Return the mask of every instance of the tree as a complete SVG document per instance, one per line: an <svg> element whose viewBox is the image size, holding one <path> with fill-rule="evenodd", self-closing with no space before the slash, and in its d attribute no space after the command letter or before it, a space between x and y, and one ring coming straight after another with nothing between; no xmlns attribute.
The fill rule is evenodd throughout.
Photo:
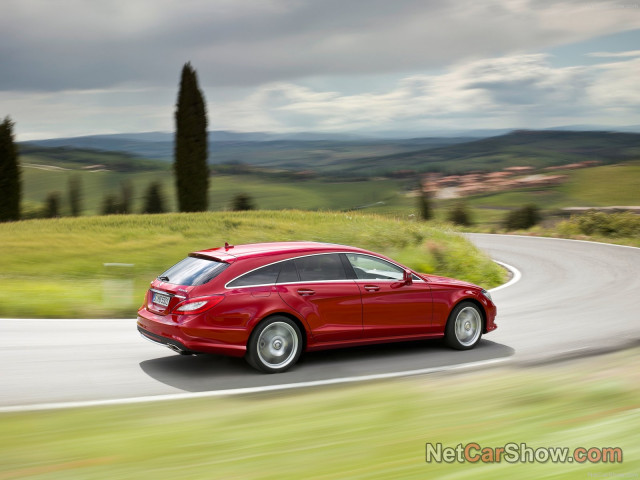
<svg viewBox="0 0 640 480"><path fill-rule="evenodd" d="M165 212L164 200L164 196L162 191L162 187L160 182L152 182L149 186L146 193L144 207L142 213L152 214L161 213Z"/></svg>
<svg viewBox="0 0 640 480"><path fill-rule="evenodd" d="M52 192L47 195L45 202L44 218L54 218L59 217L60 213L60 192Z"/></svg>
<svg viewBox="0 0 640 480"><path fill-rule="evenodd" d="M420 194L418 198L418 204L421 218L426 221L433 219L433 210L429 193L421 189L420 190Z"/></svg>
<svg viewBox="0 0 640 480"><path fill-rule="evenodd" d="M82 212L82 208L81 204L82 198L81 179L78 175L74 175L69 178L68 187L68 192L70 208L71 215L75 217L80 216Z"/></svg>
<svg viewBox="0 0 640 480"><path fill-rule="evenodd" d="M22 190L21 185L21 173L19 165L18 152L13 136L13 129L14 123L7 116L0 125L0 222L20 220L20 203Z"/></svg>
<svg viewBox="0 0 640 480"><path fill-rule="evenodd" d="M232 201L232 211L240 211L253 210L255 209L255 205L251 196L245 193L240 193L235 195Z"/></svg>
<svg viewBox="0 0 640 480"><path fill-rule="evenodd" d="M121 213L120 208L120 203L116 195L112 194L108 194L103 198L102 213L104 215L108 215Z"/></svg>
<svg viewBox="0 0 640 480"><path fill-rule="evenodd" d="M126 181L121 183L121 197L120 201L118 205L118 213L127 214L131 213L131 206L133 195L133 189L132 185L130 181Z"/></svg>
<svg viewBox="0 0 640 480"><path fill-rule="evenodd" d="M448 217L449 221L455 224L465 226L469 226L472 224L469 213L465 204L463 203L458 203L449 213Z"/></svg>
<svg viewBox="0 0 640 480"><path fill-rule="evenodd" d="M518 209L511 211L506 217L503 223L504 227L508 230L521 230L528 229L538 223L541 219L538 207L533 204L528 204Z"/></svg>
<svg viewBox="0 0 640 480"><path fill-rule="evenodd" d="M207 163L208 151L207 124L206 106L201 92L198 86L197 75L189 62L183 66L175 116L176 128L174 151L174 168L179 210L184 212L207 211L209 178L209 171Z"/></svg>

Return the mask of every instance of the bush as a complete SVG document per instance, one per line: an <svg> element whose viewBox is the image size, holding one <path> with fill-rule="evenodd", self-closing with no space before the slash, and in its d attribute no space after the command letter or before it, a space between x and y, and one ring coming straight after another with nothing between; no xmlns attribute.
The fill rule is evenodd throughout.
<svg viewBox="0 0 640 480"><path fill-rule="evenodd" d="M239 193L233 198L232 203L232 211L242 211L253 210L256 208L251 196L245 193Z"/></svg>
<svg viewBox="0 0 640 480"><path fill-rule="evenodd" d="M467 208L464 203L458 203L449 213L448 220L456 225L469 226L472 224L471 218Z"/></svg>
<svg viewBox="0 0 640 480"><path fill-rule="evenodd" d="M538 207L532 203L510 212L506 217L503 223L504 227L508 230L523 230L531 228L541 220L541 216Z"/></svg>
<svg viewBox="0 0 640 480"><path fill-rule="evenodd" d="M583 215L573 217L569 220L561 223L557 228L560 232L609 237L615 238L640 236L640 216L634 214L630 212L625 212L609 214L592 210Z"/></svg>

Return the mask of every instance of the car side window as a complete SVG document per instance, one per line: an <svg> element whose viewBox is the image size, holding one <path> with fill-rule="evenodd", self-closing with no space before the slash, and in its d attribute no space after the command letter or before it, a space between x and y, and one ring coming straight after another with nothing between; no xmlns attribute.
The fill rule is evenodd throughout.
<svg viewBox="0 0 640 480"><path fill-rule="evenodd" d="M295 259L295 264L297 268L301 281L319 281L342 280L346 280L347 276L339 254L322 254L303 257Z"/></svg>
<svg viewBox="0 0 640 480"><path fill-rule="evenodd" d="M404 270L396 265L381 259L366 255L347 253L346 256L353 268L358 279L365 280L403 280Z"/></svg>
<svg viewBox="0 0 640 480"><path fill-rule="evenodd" d="M247 273L235 279L228 284L228 287L236 288L237 287L263 285L268 285L275 284L281 269L281 263L277 263L262 267Z"/></svg>
<svg viewBox="0 0 640 480"><path fill-rule="evenodd" d="M288 260L281 263L281 267L279 275L277 279L277 283L280 284L285 283L298 282L299 278L297 270L293 260Z"/></svg>

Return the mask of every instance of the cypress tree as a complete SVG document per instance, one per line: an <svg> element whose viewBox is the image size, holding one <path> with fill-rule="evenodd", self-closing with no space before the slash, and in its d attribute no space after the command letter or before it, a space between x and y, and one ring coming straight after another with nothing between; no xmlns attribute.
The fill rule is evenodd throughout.
<svg viewBox="0 0 640 480"><path fill-rule="evenodd" d="M145 201L144 208L142 213L152 214L161 213L165 213L164 200L164 196L162 192L162 187L160 182L152 182L149 186L146 193L145 197Z"/></svg>
<svg viewBox="0 0 640 480"><path fill-rule="evenodd" d="M115 194L110 193L105 196L103 200L102 207L101 211L102 215L108 215L117 214L121 213L121 206L119 200Z"/></svg>
<svg viewBox="0 0 640 480"><path fill-rule="evenodd" d="M126 181L121 183L121 199L118 206L118 212L116 213L128 214L132 212L131 206L132 202L133 194L133 189L132 185L130 181Z"/></svg>
<svg viewBox="0 0 640 480"><path fill-rule="evenodd" d="M75 217L80 216L82 211L81 202L82 198L81 185L81 180L78 175L74 175L69 178L68 189L69 200L70 208L71 215Z"/></svg>
<svg viewBox="0 0 640 480"><path fill-rule="evenodd" d="M0 222L20 220L21 182L21 174L18 157L18 151L13 139L13 129L14 123L7 116L0 125Z"/></svg>
<svg viewBox="0 0 640 480"><path fill-rule="evenodd" d="M56 218L60 216L59 205L60 207L60 194L57 192L52 192L47 195L45 202L44 217L47 218Z"/></svg>
<svg viewBox="0 0 640 480"><path fill-rule="evenodd" d="M431 199L429 193L421 189L420 194L418 198L418 205L420 213L421 219L426 221L432 219L434 215L431 203Z"/></svg>
<svg viewBox="0 0 640 480"><path fill-rule="evenodd" d="M209 171L207 163L208 150L206 106L201 92L198 86L197 75L189 62L183 66L175 115L176 129L174 151L174 168L179 210L184 212L207 211L209 178Z"/></svg>

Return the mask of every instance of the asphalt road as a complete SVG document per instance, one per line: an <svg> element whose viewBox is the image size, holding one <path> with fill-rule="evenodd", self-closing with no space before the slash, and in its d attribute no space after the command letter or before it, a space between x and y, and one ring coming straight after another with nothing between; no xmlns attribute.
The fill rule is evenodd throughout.
<svg viewBox="0 0 640 480"><path fill-rule="evenodd" d="M519 362L553 361L560 357L619 347L640 340L640 249L553 239L473 234L469 238L495 259L516 267L522 274L521 281L492 293L498 308L498 330L484 337L476 349L464 352L449 350L437 340L363 347L306 354L298 365L285 374L267 375L257 373L242 360L217 356L181 356L141 338L137 333L135 320L0 320L0 407L62 402L77 402L232 389L429 369L500 359Z"/></svg>

